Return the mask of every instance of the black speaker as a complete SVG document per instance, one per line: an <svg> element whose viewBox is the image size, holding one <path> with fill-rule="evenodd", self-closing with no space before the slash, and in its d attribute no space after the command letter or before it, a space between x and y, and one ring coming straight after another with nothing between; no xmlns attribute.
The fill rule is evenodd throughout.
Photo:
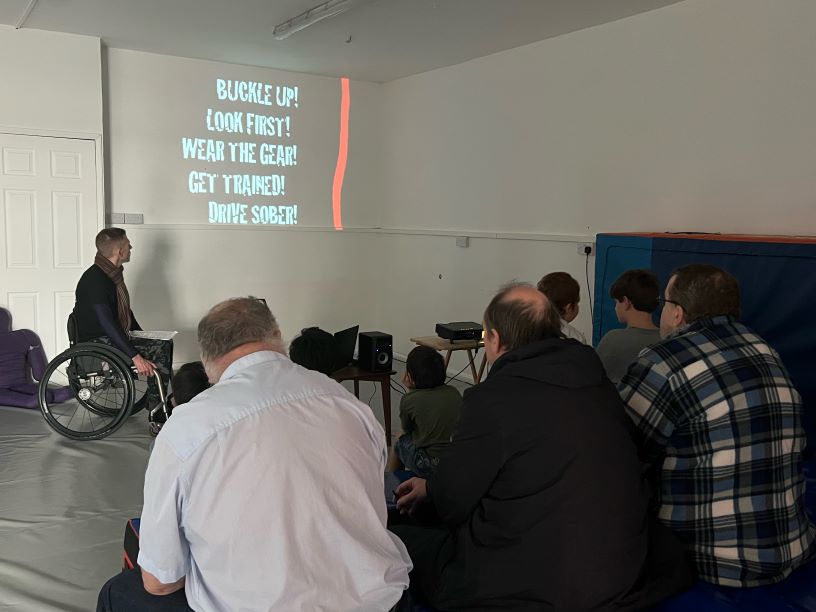
<svg viewBox="0 0 816 612"><path fill-rule="evenodd" d="M373 371L387 371L391 369L392 361L392 335L376 331L359 333L358 358L359 367L364 370Z"/></svg>

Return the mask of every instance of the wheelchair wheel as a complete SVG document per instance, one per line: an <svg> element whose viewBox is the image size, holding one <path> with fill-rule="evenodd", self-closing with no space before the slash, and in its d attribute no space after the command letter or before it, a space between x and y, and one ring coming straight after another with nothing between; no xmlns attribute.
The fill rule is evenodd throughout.
<svg viewBox="0 0 816 612"><path fill-rule="evenodd" d="M112 433L122 425L131 411L134 389L131 371L119 358L110 352L85 346L70 348L52 361L48 366L39 385L39 406L46 421L55 431L72 439L82 440L102 438ZM48 401L48 389L52 386L69 386L74 392L74 396L66 402L57 404Z"/></svg>
<svg viewBox="0 0 816 612"><path fill-rule="evenodd" d="M130 415L134 415L139 412L147 406L149 398L147 394L148 387L148 383L146 378L136 373L130 367L134 390ZM98 402L92 397L83 401L80 394L77 399L87 407L85 408L98 415L115 415L119 410L118 406L113 408L108 407L104 404ZM86 356L83 356L75 358L83 370L91 370L95 368L94 361ZM69 384L70 384L76 396L82 386L80 381L74 377Z"/></svg>
<svg viewBox="0 0 816 612"><path fill-rule="evenodd" d="M108 402L96 400L95 395L80 391L88 386L85 380L84 373L108 369L107 360L101 360L101 354L97 353L90 355L74 353L70 365L70 371L66 365L65 372L67 383L71 388L77 401L94 414L102 416L115 416L119 410L119 405L111 407ZM111 382L111 385L123 387L123 381Z"/></svg>

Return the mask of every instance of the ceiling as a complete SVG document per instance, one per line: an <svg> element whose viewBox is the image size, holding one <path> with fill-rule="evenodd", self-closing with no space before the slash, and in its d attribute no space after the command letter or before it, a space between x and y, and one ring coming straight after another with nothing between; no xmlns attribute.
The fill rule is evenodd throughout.
<svg viewBox="0 0 816 612"><path fill-rule="evenodd" d="M315 24L281 41L271 37L274 26L322 2L321 0L85 0L0 0L0 24L16 25L32 1L34 6L22 27L100 37L106 46L333 76L346 76L360 80L383 82L445 66L673 4L680 0L358 0L350 11Z"/></svg>

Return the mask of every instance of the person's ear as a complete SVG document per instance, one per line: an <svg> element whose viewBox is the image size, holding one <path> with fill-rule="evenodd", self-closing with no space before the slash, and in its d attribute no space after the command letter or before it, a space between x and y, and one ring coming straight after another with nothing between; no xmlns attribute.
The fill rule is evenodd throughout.
<svg viewBox="0 0 816 612"><path fill-rule="evenodd" d="M403 381L405 385L409 387L413 387L414 383L413 379L407 370L406 371L403 377Z"/></svg>
<svg viewBox="0 0 816 612"><path fill-rule="evenodd" d="M498 333L495 329L490 330L486 330L484 337L484 344L490 348L494 354L497 354L501 348L501 339Z"/></svg>
<svg viewBox="0 0 816 612"><path fill-rule="evenodd" d="M625 295L622 301L623 308L627 311L632 309L633 308L631 300L627 297Z"/></svg>
<svg viewBox="0 0 816 612"><path fill-rule="evenodd" d="M675 323L678 327L686 325L687 323L686 313L683 307L677 304L674 311Z"/></svg>

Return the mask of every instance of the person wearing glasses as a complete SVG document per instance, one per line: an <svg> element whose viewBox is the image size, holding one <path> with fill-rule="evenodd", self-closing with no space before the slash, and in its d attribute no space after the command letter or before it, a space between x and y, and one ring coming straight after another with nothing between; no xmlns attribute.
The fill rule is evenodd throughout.
<svg viewBox="0 0 816 612"><path fill-rule="evenodd" d="M805 484L799 461L805 442L801 399L777 353L764 340L740 322L740 292L737 280L729 273L712 265L692 264L674 270L665 290L660 321L661 342L643 351L620 382L619 391L636 428L636 439L642 459L649 467L658 519L672 530L685 545L700 578L711 583L734 587L747 587L780 582L812 554L816 528L808 521L804 504Z"/></svg>
<svg viewBox="0 0 816 612"><path fill-rule="evenodd" d="M642 349L661 340L659 331L652 319L653 312L658 308L659 294L659 285L657 277L649 270L633 269L623 273L610 287L610 296L615 302L615 311L618 321L626 325L624 329L613 329L604 335L596 349L610 380L615 384L620 381L630 364L635 360Z"/></svg>

